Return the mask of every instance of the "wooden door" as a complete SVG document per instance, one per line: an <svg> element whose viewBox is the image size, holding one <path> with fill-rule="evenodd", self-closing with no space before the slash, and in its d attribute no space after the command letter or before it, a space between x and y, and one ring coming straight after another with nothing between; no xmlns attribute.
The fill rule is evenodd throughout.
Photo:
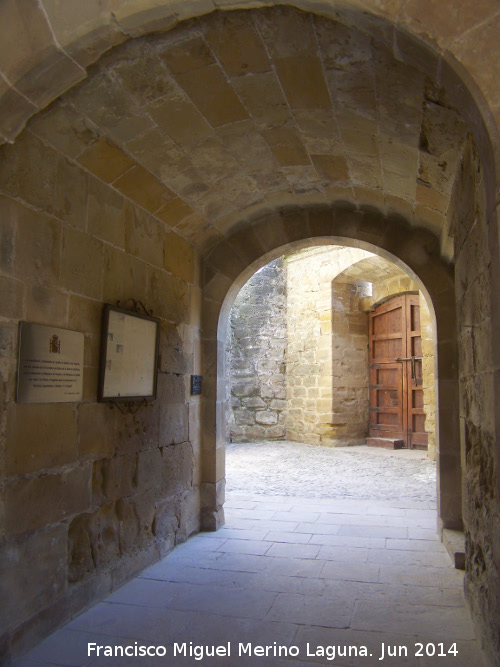
<svg viewBox="0 0 500 667"><path fill-rule="evenodd" d="M419 295L405 294L394 298L378 307L370 316L369 340L370 364L369 376L370 390L370 415L368 444L398 448L427 448L427 435L425 431L425 413L423 408L422 363L419 299Z"/></svg>

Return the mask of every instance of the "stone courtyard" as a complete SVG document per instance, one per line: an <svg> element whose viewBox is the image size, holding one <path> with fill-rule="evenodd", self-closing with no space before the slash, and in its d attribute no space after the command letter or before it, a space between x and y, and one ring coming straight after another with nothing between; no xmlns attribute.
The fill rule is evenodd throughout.
<svg viewBox="0 0 500 667"><path fill-rule="evenodd" d="M228 444L226 451L226 493L245 491L253 494L363 500L400 500L425 502L436 508L436 464L427 458L427 452L416 450L391 450L362 446L331 448L286 441L269 441L254 443Z"/></svg>

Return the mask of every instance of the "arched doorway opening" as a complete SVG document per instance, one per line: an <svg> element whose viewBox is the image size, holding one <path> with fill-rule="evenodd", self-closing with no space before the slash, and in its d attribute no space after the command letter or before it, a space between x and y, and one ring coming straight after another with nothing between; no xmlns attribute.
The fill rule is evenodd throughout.
<svg viewBox="0 0 500 667"><path fill-rule="evenodd" d="M270 260L292 249L314 245L338 244L359 247L375 252L402 267L416 282L432 307L436 333L436 346L438 377L437 405L438 441L438 511L440 528L460 528L462 524L461 503L460 451L458 435L458 401L452 399L458 397L457 357L457 344L455 332L454 295L453 277L449 267L440 257L437 240L424 230L407 227L402 229L400 219L391 219L374 212L332 207L318 207L308 211L293 209L281 213L287 222L308 220L304 238L296 238L285 245L279 245L265 253L258 249L259 230L266 226L266 218L254 222L251 228L239 232L240 240L246 234L257 257L247 268L232 280L223 274L224 259L221 248L216 248L211 257L214 264L219 262L219 270L207 272L210 279L206 285L204 297L205 317L203 337L203 353L204 373L209 383L209 394L204 397L203 412L207 427L203 444L204 466L204 498L210 501L201 509L205 529L214 529L223 522L225 425L228 406L225 382L225 346L229 310L239 289L254 272ZM444 472L440 464L443 457L454 462L454 475L450 475L450 467ZM345 233L338 236L331 234L338 230Z"/></svg>
<svg viewBox="0 0 500 667"><path fill-rule="evenodd" d="M363 249L328 245L314 246L291 252L261 267L241 288L228 315L227 370L226 492L231 500L245 494L352 499L408 499L435 504L436 489L435 460L436 456L433 322L428 307L415 282L396 265ZM407 387L380 387L373 391L368 357L370 312L392 298L412 300L412 341L420 357L413 362L392 363L401 372L416 367L418 377L408 395L412 400L403 435L371 430L373 418L382 425L400 415L393 402ZM416 337L416 308L423 313ZM370 404L373 392L377 394L377 407ZM425 450L420 452L402 451L402 447ZM379 334L373 342L378 347L382 344ZM391 343L403 342L392 335Z"/></svg>

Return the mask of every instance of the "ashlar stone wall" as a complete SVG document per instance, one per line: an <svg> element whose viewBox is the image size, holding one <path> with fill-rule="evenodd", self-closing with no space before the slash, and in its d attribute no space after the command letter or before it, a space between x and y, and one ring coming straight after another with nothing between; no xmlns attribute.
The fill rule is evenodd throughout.
<svg viewBox="0 0 500 667"><path fill-rule="evenodd" d="M30 645L93 601L105 595L139 569L155 561L199 528L200 447L199 397L189 397L189 373L200 372L197 260L193 248L157 217L108 183L129 167L130 161L98 140L100 158L82 165L27 131L15 143L0 148L0 346L3 353L0 368L0 468L3 473L0 488L0 599L10 601L0 606L0 660ZM97 402L97 390L102 304L131 298L142 301L161 321L158 398L132 415ZM85 338L83 400L75 403L17 404L15 400L19 321L23 320L82 332ZM78 136L69 131L62 137L56 124L47 130L73 150L83 149Z"/></svg>
<svg viewBox="0 0 500 667"><path fill-rule="evenodd" d="M455 186L450 213L454 234L456 261L455 274L456 278L457 318L459 325L460 385L460 432L464 493L463 515L466 541L466 595L474 618L490 652L492 664L497 664L500 653L500 487L498 481L498 406L495 402L494 360L492 318L493 308L498 309L498 294L492 291L494 278L487 234L497 234L498 224L495 212L489 222L482 188L485 177L472 142L468 146ZM483 621L487 618L492 619L489 625ZM488 222L494 231L488 229Z"/></svg>
<svg viewBox="0 0 500 667"><path fill-rule="evenodd" d="M255 440L281 439L285 438L286 390L285 359L287 344L286 321L286 263L282 257L262 267L243 287L236 298L231 311L227 349L228 353L228 392L231 398L232 410L228 411L229 421L229 440L233 442L245 442Z"/></svg>
<svg viewBox="0 0 500 667"><path fill-rule="evenodd" d="M367 413L367 315L358 311L356 300L358 296L347 286L332 293L332 280L349 266L371 255L365 250L335 246L306 250L287 258L287 290L288 298L287 317L288 339L287 366L287 396L288 406L286 424L288 440L325 445L356 444L366 435Z"/></svg>

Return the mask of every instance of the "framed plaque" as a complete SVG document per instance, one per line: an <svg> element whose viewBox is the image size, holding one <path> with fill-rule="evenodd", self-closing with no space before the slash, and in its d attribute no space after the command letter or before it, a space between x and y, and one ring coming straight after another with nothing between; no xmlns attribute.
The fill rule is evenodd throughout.
<svg viewBox="0 0 500 667"><path fill-rule="evenodd" d="M76 402L82 400L84 353L84 333L27 322L20 322L19 333L19 347L17 389L17 403L26 403Z"/></svg>
<svg viewBox="0 0 500 667"><path fill-rule="evenodd" d="M135 400L152 399L156 397L159 334L159 320L150 316L109 305L105 305L103 312L98 400L102 402L111 401L115 402L119 401L130 402Z"/></svg>

